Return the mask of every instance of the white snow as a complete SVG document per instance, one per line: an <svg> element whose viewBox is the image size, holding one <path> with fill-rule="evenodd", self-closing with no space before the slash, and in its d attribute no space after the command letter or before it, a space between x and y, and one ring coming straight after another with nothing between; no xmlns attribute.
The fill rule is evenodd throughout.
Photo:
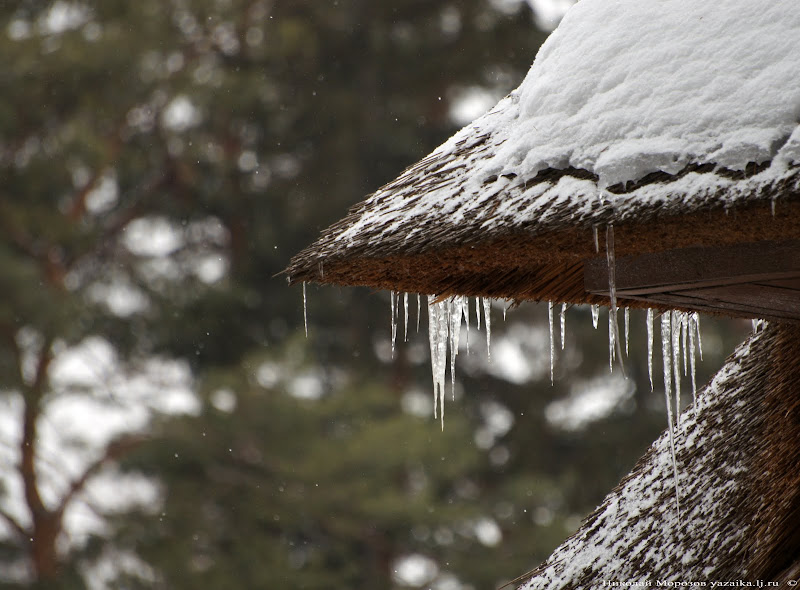
<svg viewBox="0 0 800 590"><path fill-rule="evenodd" d="M709 163L741 172L749 163L773 161L767 169L743 181L715 174L689 173L670 184L671 194L686 193L685 205L691 209L710 201L726 201L789 177L787 163L800 161L800 59L800 14L793 0L777 0L765 4L742 0L699 2L691 0L662 0L657 6L638 0L583 0L574 6L541 48L523 83L491 110L453 136L424 161L460 163L464 165L406 187L422 168L412 167L396 185L391 183L368 198L361 217L335 238L344 248L359 243L365 230L379 228L383 238L396 234L415 241L425 219L435 223L470 224L483 231L531 223L546 227L549 217L569 206L570 213L588 224L610 205L620 221L636 209L663 201L663 186L646 185L630 194L604 194L604 207L597 207L598 188L638 180L651 172L677 173L689 164ZM546 168L565 169L571 166L598 174L599 182L564 175L558 182L517 186ZM504 199L493 198L507 186ZM492 178L491 191L484 184Z"/></svg>
<svg viewBox="0 0 800 590"><path fill-rule="evenodd" d="M792 0L758 3L740 0L719 0L713 4L683 0L661 1L656 12L651 4L634 0L584 0L570 10L539 52L530 73L513 97L520 101L515 133L520 140L504 147L498 154L499 162L509 157L523 160L527 171L566 164L598 172L604 185L638 178L657 169L675 173L689 161L709 161L741 171L748 162L762 162L772 157L776 144L785 140L797 126L800 86L794 82L800 77L800 16Z"/></svg>

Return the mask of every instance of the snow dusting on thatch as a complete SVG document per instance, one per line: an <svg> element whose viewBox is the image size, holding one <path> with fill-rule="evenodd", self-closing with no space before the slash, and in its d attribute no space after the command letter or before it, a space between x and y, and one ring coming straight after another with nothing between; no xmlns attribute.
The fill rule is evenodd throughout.
<svg viewBox="0 0 800 590"><path fill-rule="evenodd" d="M318 241L295 257L287 271L291 282L312 281L365 285L402 291L598 303L579 289L574 263L595 255L593 229L613 224L616 229L619 255L683 246L794 238L799 234L800 182L800 14L793 0L756 3L746 0L693 1L665 0L655 5L637 0L581 0L542 47L522 85L491 110L351 210L348 216L324 232ZM546 265L556 271L556 277L538 277Z"/></svg>
<svg viewBox="0 0 800 590"><path fill-rule="evenodd" d="M797 516L796 465L798 454L797 428L785 428L797 408L795 375L781 375L777 355L797 354L800 341L796 328L768 326L740 346L714 378L698 395L696 405L683 413L676 431L680 511L676 507L671 454L667 433L660 437L634 468L587 519L581 528L554 552L545 564L531 574L523 590L603 587L603 582L626 583L691 582L763 579L777 581L797 556L798 544L780 523L792 523Z"/></svg>

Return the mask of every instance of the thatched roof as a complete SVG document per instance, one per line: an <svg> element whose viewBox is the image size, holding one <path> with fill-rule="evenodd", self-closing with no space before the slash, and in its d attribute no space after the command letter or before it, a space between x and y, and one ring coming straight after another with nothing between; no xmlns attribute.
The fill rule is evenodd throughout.
<svg viewBox="0 0 800 590"><path fill-rule="evenodd" d="M774 1L767 6L743 0L704 3L670 0L660 3L656 14L646 2L584 0L575 6L542 48L523 84L491 110L353 209L292 260L287 272L290 282L311 281L416 292L605 304L607 297L584 289L584 261L605 256L604 228L613 224L617 258L679 248L792 240L800 238L800 49L800 15L792 0Z"/></svg>
<svg viewBox="0 0 800 590"><path fill-rule="evenodd" d="M635 467L591 514L577 532L562 544L522 587L527 590L547 589L599 588L608 582L662 581L683 582L753 580L785 581L800 576L800 538L796 527L800 513L800 428L797 386L800 381L800 328L770 325L741 345L707 386L697 394L697 406L682 413L677 431L676 446L680 495L680 513L676 509L672 462L667 432L658 439Z"/></svg>

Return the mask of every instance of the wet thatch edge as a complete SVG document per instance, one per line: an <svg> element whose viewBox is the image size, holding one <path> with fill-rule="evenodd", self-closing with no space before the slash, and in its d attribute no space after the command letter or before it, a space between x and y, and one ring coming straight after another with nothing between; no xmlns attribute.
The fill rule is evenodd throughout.
<svg viewBox="0 0 800 590"><path fill-rule="evenodd" d="M583 285L583 261L605 256L605 227L581 223L561 229L536 227L513 227L486 233L450 226L444 218L425 235L426 244L401 244L396 238L382 244L380 236L372 247L338 248L333 236L346 224L347 218L323 234L319 241L294 257L286 271L291 283L312 282L426 294L484 296L517 300L548 300L570 303L608 303L607 298L587 293ZM780 192L775 188L751 198L679 214L673 212L664 204L644 212L640 218L614 222L615 252L617 257L695 246L711 246L797 238L800 234L800 190L796 183ZM621 306L642 307L643 302L621 301Z"/></svg>
<svg viewBox="0 0 800 590"><path fill-rule="evenodd" d="M573 589L603 586L603 581L623 582L667 580L672 581L785 580L792 576L800 564L800 536L795 525L800 514L800 477L797 467L800 456L800 403L796 394L800 375L800 327L772 324L740 346L714 378L697 396L696 406L683 411L676 438L681 504L680 516L677 511L668 436L665 432L573 536L563 543L542 566L527 576L526 590L544 588Z"/></svg>

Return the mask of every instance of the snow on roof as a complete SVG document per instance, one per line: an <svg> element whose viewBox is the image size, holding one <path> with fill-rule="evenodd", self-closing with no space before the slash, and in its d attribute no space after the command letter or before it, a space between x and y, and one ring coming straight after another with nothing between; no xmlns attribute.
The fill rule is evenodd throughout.
<svg viewBox="0 0 800 590"><path fill-rule="evenodd" d="M491 292L484 286L461 283L442 285L439 276L417 281L411 274L425 265L416 260L407 273L395 266L398 257L442 255L451 251L451 262L461 264L465 249L523 235L534 242L547 234L570 231L570 238L543 238L535 248L550 254L528 253L540 265L552 263L553 249L578 259L594 255L592 228L678 219L662 241L663 247L742 240L745 223L696 238L694 228L709 223L707 214L682 234L685 218L691 214L728 211L734 208L788 204L789 226L768 222L754 231L757 240L798 236L795 210L800 194L800 15L793 0L756 3L749 0L662 0L656 5L638 0L583 0L573 7L541 48L523 84L492 109L351 210L350 214L324 232L318 241L295 257L287 271L292 282L310 280L412 291L517 297L520 293ZM631 249L657 247L641 243Z"/></svg>
<svg viewBox="0 0 800 590"><path fill-rule="evenodd" d="M765 521L759 511L776 499L772 495L782 474L763 463L767 423L765 362L775 348L778 329L771 326L744 342L705 388L697 393L697 406L682 413L676 434L680 503L680 512L676 509L674 481L668 434L664 433L572 537L563 543L521 588L525 590L602 587L603 582L650 582L654 588L657 580L676 582L722 581L733 578L751 579L760 575L755 564L775 547L755 533ZM770 471L769 486L763 480L765 472Z"/></svg>

